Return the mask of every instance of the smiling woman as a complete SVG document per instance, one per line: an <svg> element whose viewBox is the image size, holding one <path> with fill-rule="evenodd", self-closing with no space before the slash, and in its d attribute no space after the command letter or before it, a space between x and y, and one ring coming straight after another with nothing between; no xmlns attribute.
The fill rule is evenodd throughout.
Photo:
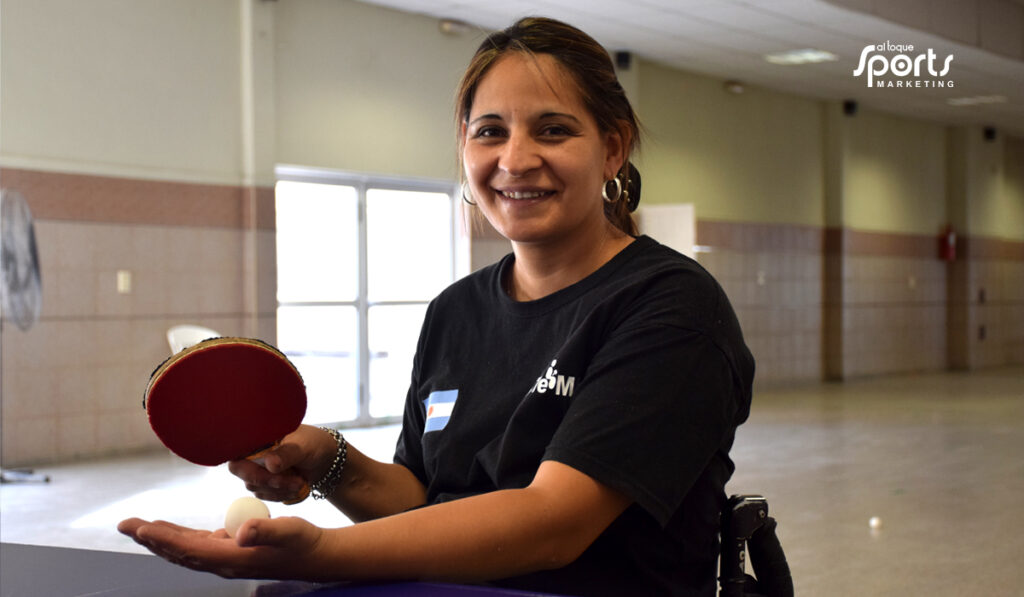
<svg viewBox="0 0 1024 597"><path fill-rule="evenodd" d="M696 262L635 232L626 195L629 157L637 139L637 123L606 51L585 33L558 21L529 17L483 41L468 69L459 91L457 126L465 195L512 245L513 253L444 289L427 307L414 358L401 431L392 463L378 462L319 428L302 426L267 453L263 463L236 461L229 466L261 500L290 501L307 482L358 524L340 529L322 529L298 519L249 520L234 535L132 519L121 522L120 530L171 562L230 576L339 580L414 578L479 582L566 595L713 595L715 590L719 515L733 465L728 455L738 426L748 417L754 365L723 289Z"/></svg>
<svg viewBox="0 0 1024 597"><path fill-rule="evenodd" d="M495 62L506 57L532 61L534 69L528 85L548 87L544 95L555 97L557 103L575 103L574 110L561 115L570 119L575 129L592 122L601 135L617 135L621 161L618 165L618 176L625 176L627 159L639 143L639 128L637 119L611 64L609 55L595 40L566 24L551 19L522 19L516 26L491 36L480 46L461 83L457 96L458 147L465 152L467 141L466 130L475 104L481 101L478 89L485 74L490 74ZM636 234L636 228L625 205L610 201L605 209L609 220L628 234ZM466 160L464 152L459 158ZM487 112L477 109L478 114Z"/></svg>
<svg viewBox="0 0 1024 597"><path fill-rule="evenodd" d="M581 234L608 233L600 198L603 181L613 178L624 160L621 134L601 131L582 103L570 79L554 59L547 55L532 57L512 53L497 61L477 89L468 122L464 127L463 161L468 182L478 205L495 228L514 243L536 244L574 240ZM626 234L620 231L616 236L624 238Z"/></svg>

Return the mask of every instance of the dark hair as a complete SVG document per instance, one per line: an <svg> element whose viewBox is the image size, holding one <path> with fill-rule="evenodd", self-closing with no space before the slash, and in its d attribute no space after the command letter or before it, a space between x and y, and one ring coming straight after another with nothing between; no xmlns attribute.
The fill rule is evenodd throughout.
<svg viewBox="0 0 1024 597"><path fill-rule="evenodd" d="M468 120L477 87L496 60L509 52L520 52L527 55L546 54L552 56L571 76L587 109L603 133L618 133L623 140L625 159L619 174L624 188L629 164L628 159L639 142L639 127L637 118L617 78L611 58L606 50L586 33L570 25L553 19L541 17L524 17L505 30L489 35L478 48L463 77L458 89L456 100L456 123L459 130ZM610 222L628 234L635 235L637 231L626 202L623 198L612 203L605 202L605 215ZM460 159L464 141L459 134L458 141Z"/></svg>

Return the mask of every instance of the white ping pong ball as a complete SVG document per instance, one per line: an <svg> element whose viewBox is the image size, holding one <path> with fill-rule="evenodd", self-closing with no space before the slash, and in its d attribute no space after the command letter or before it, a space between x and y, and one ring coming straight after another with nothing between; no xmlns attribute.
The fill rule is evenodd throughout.
<svg viewBox="0 0 1024 597"><path fill-rule="evenodd" d="M876 516L874 516L869 519L869 527L874 530L880 529L883 525L882 519Z"/></svg>
<svg viewBox="0 0 1024 597"><path fill-rule="evenodd" d="M246 521L253 518L261 518L270 519L270 513L268 507L261 501L255 497L248 496L237 499L229 505L225 518L224 527L230 538L235 536L240 526Z"/></svg>

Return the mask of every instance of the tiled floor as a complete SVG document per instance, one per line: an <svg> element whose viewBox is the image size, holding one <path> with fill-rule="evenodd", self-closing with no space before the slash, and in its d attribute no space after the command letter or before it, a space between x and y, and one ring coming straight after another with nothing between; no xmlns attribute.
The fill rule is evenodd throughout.
<svg viewBox="0 0 1024 597"><path fill-rule="evenodd" d="M768 499L793 572L798 596L900 596L1021 595L1024 590L1024 509L1018 503L1024 492L1024 367L974 372L897 377L758 392L751 420L741 428L733 454L738 466L729 491L736 493L763 493ZM223 510L232 499L245 493L241 484L222 469L201 469L164 454L44 468L53 480L47 485L3 485L0 491L0 539L7 541L138 552L137 546L114 532L115 523L126 516L161 517L196 526L219 526ZM347 432L352 442L377 458L389 458L397 428ZM288 511L325 526L340 526L348 522L322 503L309 500L300 506L272 508L275 515ZM870 529L869 518L880 517L882 528Z"/></svg>

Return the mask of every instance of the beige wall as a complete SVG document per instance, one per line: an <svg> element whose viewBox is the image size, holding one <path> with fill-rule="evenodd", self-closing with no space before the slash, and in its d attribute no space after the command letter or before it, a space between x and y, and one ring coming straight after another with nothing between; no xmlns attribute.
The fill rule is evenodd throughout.
<svg viewBox="0 0 1024 597"><path fill-rule="evenodd" d="M861 111L852 119L849 129L849 151L845 168L844 224L853 229L929 235L937 233L946 222L946 214L944 209L946 176L945 126L866 111Z"/></svg>
<svg viewBox="0 0 1024 597"><path fill-rule="evenodd" d="M752 88L740 96L725 92L722 80L678 71L639 59L639 91L638 114L648 133L638 162L642 170L644 201L694 203L697 219L823 225L823 187L821 106L813 100Z"/></svg>
<svg viewBox="0 0 1024 597"><path fill-rule="evenodd" d="M277 50L276 54L278 162L362 172L447 179L456 179L453 106L454 90L465 67L482 37L471 35L456 37L442 35L435 19L375 8L357 2L333 0L305 0L277 3L276 24Z"/></svg>
<svg viewBox="0 0 1024 597"><path fill-rule="evenodd" d="M1002 220L1006 221L1007 231L1006 238L1019 238L1024 232L1024 188L1024 138L1007 137L1004 142L1004 186L1002 190L1006 212Z"/></svg>
<svg viewBox="0 0 1024 597"><path fill-rule="evenodd" d="M240 33L238 0L178 0L174 2L133 2L122 0L4 0L1 37L3 68L0 158L5 166L233 184L241 175L240 96Z"/></svg>
<svg viewBox="0 0 1024 597"><path fill-rule="evenodd" d="M994 142L983 143L985 163L981 166L990 174L985 178L988 184L975 203L970 231L974 234L1010 240L1024 240L1024 139L1009 137L998 137Z"/></svg>

